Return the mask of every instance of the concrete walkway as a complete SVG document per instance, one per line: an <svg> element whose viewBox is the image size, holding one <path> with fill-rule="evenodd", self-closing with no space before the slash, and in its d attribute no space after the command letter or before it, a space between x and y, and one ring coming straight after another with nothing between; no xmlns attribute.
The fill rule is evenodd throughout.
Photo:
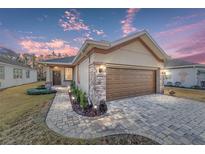
<svg viewBox="0 0 205 154"><path fill-rule="evenodd" d="M191 100L162 95L149 95L109 102L107 103L108 107L108 111L105 115L98 117L84 117L75 113L72 109L69 96L66 92L68 90L58 90L58 91L46 118L46 122L49 128L62 135L67 137L88 139L115 134L135 134L144 136L154 140L162 144L205 144L205 103Z"/></svg>

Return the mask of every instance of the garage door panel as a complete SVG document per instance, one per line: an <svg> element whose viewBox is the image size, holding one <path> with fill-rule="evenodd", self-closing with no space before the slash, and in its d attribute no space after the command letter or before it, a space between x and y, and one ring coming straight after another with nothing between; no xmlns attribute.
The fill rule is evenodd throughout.
<svg viewBox="0 0 205 154"><path fill-rule="evenodd" d="M155 88L150 89L146 90L148 89L142 89L130 88L128 92L126 88L123 89L117 90L115 90L111 89L112 93L111 94L115 93L119 93L120 96L120 93L129 93L127 94L132 93L137 94L138 93L151 92L153 93L154 89Z"/></svg>
<svg viewBox="0 0 205 154"><path fill-rule="evenodd" d="M117 80L111 80L111 82L110 84L109 82L110 86L115 85L121 85L126 84L124 85L128 84L132 84L130 85L134 84L138 85L141 84L142 85L151 84L155 81L151 80L148 79L148 80L145 79L141 80L140 79L136 80L128 79L130 80L126 79L123 78L122 80ZM123 84L122 81L123 80L127 80L128 81L123 81ZM140 84L139 81L140 80Z"/></svg>
<svg viewBox="0 0 205 154"><path fill-rule="evenodd" d="M128 89L126 90L133 89L140 89L138 90L143 89L151 89L156 87L153 85L146 84L142 84L138 83L140 84L123 84L111 85L107 86L107 90L115 90ZM151 82L150 84L152 84Z"/></svg>
<svg viewBox="0 0 205 154"><path fill-rule="evenodd" d="M129 97L142 95L155 93L156 86L155 75L155 71L153 70L130 69L116 68L107 68L106 91L107 99L108 101L111 100Z"/></svg>

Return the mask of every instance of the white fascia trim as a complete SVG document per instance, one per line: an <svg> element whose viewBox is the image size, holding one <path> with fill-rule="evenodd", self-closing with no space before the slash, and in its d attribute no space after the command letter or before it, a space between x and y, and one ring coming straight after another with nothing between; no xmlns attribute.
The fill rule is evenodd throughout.
<svg viewBox="0 0 205 154"><path fill-rule="evenodd" d="M164 51L156 42L146 30L142 30L142 31L135 33L131 35L127 36L115 41L110 43L108 41L107 43L105 42L96 41L92 40L86 40L80 49L78 53L74 59L73 59L72 63L74 63L76 60L83 52L86 47L86 46L90 45L103 46L106 48L110 48L122 43L128 41L132 39L137 38L143 35L147 35L148 37L160 51L165 59L168 59L169 57Z"/></svg>
<svg viewBox="0 0 205 154"><path fill-rule="evenodd" d="M83 44L75 58L74 58L72 62L73 64L76 60L83 52L86 47L87 46L91 44L93 45L97 45L95 46L99 45L107 47L111 46L110 45L110 43L107 43L98 41L90 40L86 40Z"/></svg>
<svg viewBox="0 0 205 154"><path fill-rule="evenodd" d="M166 53L159 45L152 37L146 30L144 30L147 35L152 41L154 44L161 52L165 57L166 59L170 59L170 58Z"/></svg>
<svg viewBox="0 0 205 154"><path fill-rule="evenodd" d="M201 64L199 65L187 65L179 66L165 67L167 69L182 68L191 68L200 67L204 67L205 69L205 65Z"/></svg>
<svg viewBox="0 0 205 154"><path fill-rule="evenodd" d="M139 32L138 32L128 36L122 38L111 43L111 47L115 46L122 43L130 40L141 36L142 35L146 34L146 31L144 30Z"/></svg>
<svg viewBox="0 0 205 154"><path fill-rule="evenodd" d="M72 63L59 63L55 62L57 63L53 62L40 62L38 63L47 64L60 65L72 65Z"/></svg>

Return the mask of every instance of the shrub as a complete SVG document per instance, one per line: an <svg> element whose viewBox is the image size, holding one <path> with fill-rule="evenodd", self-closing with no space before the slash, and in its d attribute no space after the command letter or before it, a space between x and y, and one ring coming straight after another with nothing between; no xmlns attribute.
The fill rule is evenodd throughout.
<svg viewBox="0 0 205 154"><path fill-rule="evenodd" d="M80 104L81 108L85 109L88 105L88 103L87 98L85 93L83 93L80 89L79 95L80 93Z"/></svg>
<svg viewBox="0 0 205 154"><path fill-rule="evenodd" d="M175 86L178 87L182 86L181 85L181 82L175 82Z"/></svg>
<svg viewBox="0 0 205 154"><path fill-rule="evenodd" d="M73 80L72 82L71 80L71 86L70 84L71 91L74 96L75 97L77 102L80 103L80 107L84 109L88 106L88 101L86 95L82 90L78 89L78 88Z"/></svg>
<svg viewBox="0 0 205 154"><path fill-rule="evenodd" d="M191 86L192 89L200 89L200 86L196 85Z"/></svg>
<svg viewBox="0 0 205 154"><path fill-rule="evenodd" d="M45 88L43 89L31 88L33 89L28 89L27 92L28 95L40 95L47 94L56 93L56 90L50 90Z"/></svg>
<svg viewBox="0 0 205 154"><path fill-rule="evenodd" d="M76 88L73 88L72 92L75 97L77 102L79 103L80 101L80 89L79 91L78 87L74 87Z"/></svg>
<svg viewBox="0 0 205 154"><path fill-rule="evenodd" d="M76 87L75 82L76 81L71 81L71 86L70 84L71 89L74 89Z"/></svg>
<svg viewBox="0 0 205 154"><path fill-rule="evenodd" d="M71 81L70 89L72 93L75 91L76 86L74 81Z"/></svg>

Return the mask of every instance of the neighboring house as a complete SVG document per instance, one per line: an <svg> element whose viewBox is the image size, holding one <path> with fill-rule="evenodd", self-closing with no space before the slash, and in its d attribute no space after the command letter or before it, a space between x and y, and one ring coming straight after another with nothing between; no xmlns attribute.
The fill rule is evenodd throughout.
<svg viewBox="0 0 205 154"><path fill-rule="evenodd" d="M101 100L105 100L107 101L134 96L156 93L161 93L163 86L163 82L160 70L164 67L164 63L168 57L165 53L157 44L149 34L145 31L142 31L113 42L98 41L88 40L85 41L76 57L69 57L44 61L40 63L46 64L47 68L47 76L46 80L54 85L68 85L70 80L74 80L79 88L81 88L89 96L93 103L97 103Z"/></svg>
<svg viewBox="0 0 205 154"><path fill-rule="evenodd" d="M205 65L203 65L201 64L188 62L180 59L171 59L167 61L165 65L164 78L164 83L165 85L170 84L175 85L176 81L177 82L181 84L181 86L190 88L190 87L194 86L198 86L202 88L205 88Z"/></svg>
<svg viewBox="0 0 205 154"><path fill-rule="evenodd" d="M25 84L38 81L37 80L37 72L36 70L29 67L25 66L22 64L10 59L5 59L7 58L0 57L0 89L6 88L19 85Z"/></svg>

